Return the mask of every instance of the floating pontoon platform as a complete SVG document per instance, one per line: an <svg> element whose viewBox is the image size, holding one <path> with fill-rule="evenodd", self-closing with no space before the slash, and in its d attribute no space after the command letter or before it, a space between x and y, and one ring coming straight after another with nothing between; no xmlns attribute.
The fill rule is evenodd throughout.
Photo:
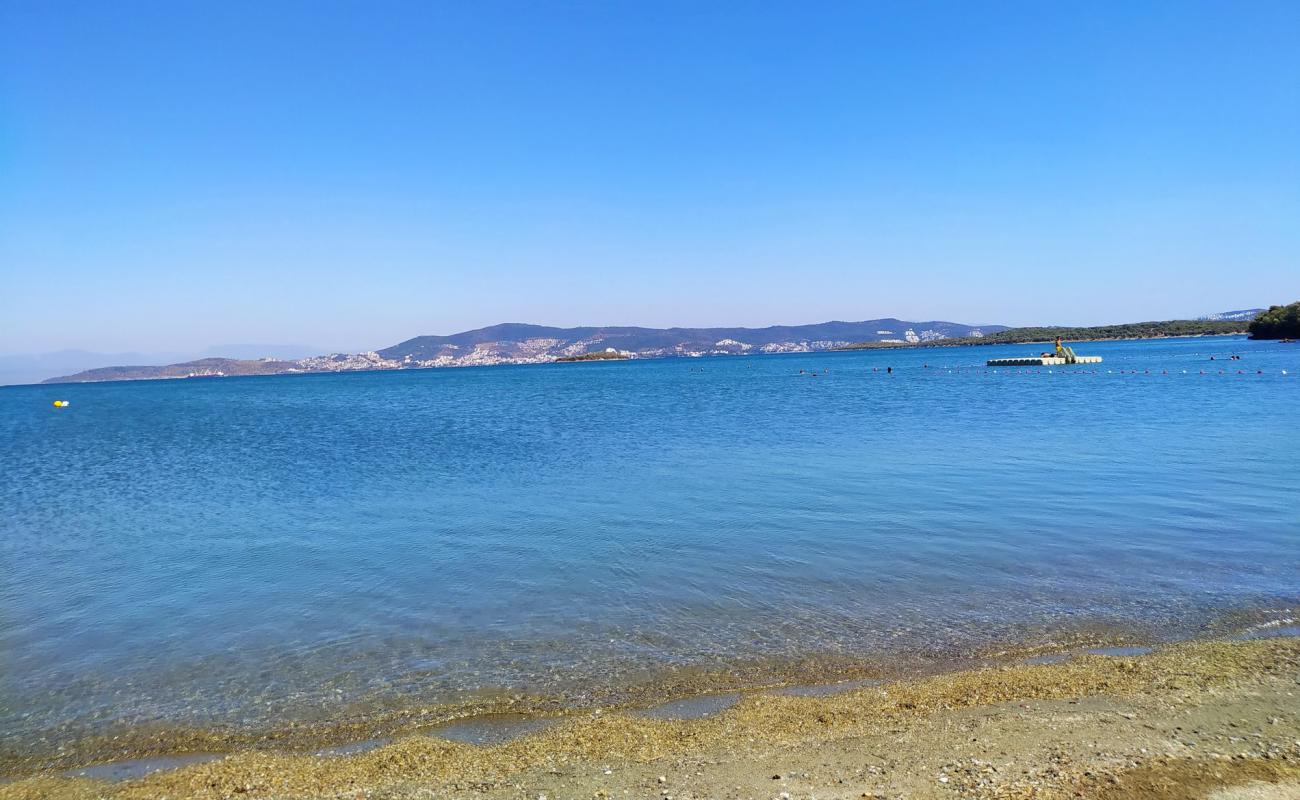
<svg viewBox="0 0 1300 800"><path fill-rule="evenodd" d="M1102 358L1097 356L1077 356L1071 361L1063 357L1051 356L1049 357L1020 357L993 359L987 360L987 366L1005 367L1014 366L1063 366L1071 363L1076 364L1094 364L1102 362Z"/></svg>

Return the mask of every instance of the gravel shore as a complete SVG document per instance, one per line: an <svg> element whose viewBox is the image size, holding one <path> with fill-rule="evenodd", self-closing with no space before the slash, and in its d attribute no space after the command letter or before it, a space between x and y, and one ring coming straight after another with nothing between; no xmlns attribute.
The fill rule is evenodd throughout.
<svg viewBox="0 0 1300 800"><path fill-rule="evenodd" d="M590 712L501 745L483 747L416 735L364 752L340 756L247 752L116 783L82 778L37 775L0 786L0 800L47 798L402 798L467 797L520 800L575 798L964 798L1205 798L1209 800L1278 800L1300 798L1300 638L1185 643L1137 657L1082 656L1060 663L996 667L868 686L821 696L751 692L726 711L698 720L661 719L620 712Z"/></svg>

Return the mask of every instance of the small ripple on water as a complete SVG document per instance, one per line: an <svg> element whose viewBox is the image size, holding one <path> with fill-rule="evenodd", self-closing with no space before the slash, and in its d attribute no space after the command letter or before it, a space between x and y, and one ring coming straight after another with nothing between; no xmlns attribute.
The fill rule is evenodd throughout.
<svg viewBox="0 0 1300 800"><path fill-rule="evenodd" d="M673 701L634 712L639 716L659 719L676 720L688 720L701 719L721 712L733 706L740 698L740 694L706 695Z"/></svg>
<svg viewBox="0 0 1300 800"><path fill-rule="evenodd" d="M137 779L155 772L173 769L191 764L203 763L223 759L226 754L204 753L192 753L172 756L160 756L101 764L70 770L63 774L72 777L80 777L112 781L121 781Z"/></svg>
<svg viewBox="0 0 1300 800"><path fill-rule="evenodd" d="M440 727L430 732L433 736L459 742L481 746L491 746L505 743L526 735L544 730L559 722L554 718L532 718L514 715L498 715L461 721ZM229 755L222 753L193 753L173 756L159 756L99 764L66 771L64 775L117 782L137 779L152 773L221 759ZM393 738L383 737L362 740L324 748L315 752L316 757L331 758L358 755L392 743Z"/></svg>
<svg viewBox="0 0 1300 800"><path fill-rule="evenodd" d="M456 722L434 729L431 734L444 739L481 746L491 746L505 743L525 735L543 730L559 722L557 718L534 718L512 715L495 716L475 718Z"/></svg>
<svg viewBox="0 0 1300 800"><path fill-rule="evenodd" d="M1027 665L1045 665L1062 663L1072 658L1072 654L1068 653L1051 653L1037 656L1025 659L1023 663Z"/></svg>
<svg viewBox="0 0 1300 800"><path fill-rule="evenodd" d="M1127 657L1143 655L1153 652L1153 648L1144 646L1118 646L1114 647L1102 647L1085 650L1086 654L1113 657Z"/></svg>
<svg viewBox="0 0 1300 800"><path fill-rule="evenodd" d="M1153 652L1154 648L1146 646L1108 646L1091 648L1082 651L1082 654L1112 657L1128 657L1144 655ZM1046 665L1063 663L1070 660L1081 653L1071 652L1044 654L1024 659L1021 663L1028 665Z"/></svg>
<svg viewBox="0 0 1300 800"><path fill-rule="evenodd" d="M1245 632L1234 638L1245 640L1288 637L1296 637L1300 636L1300 625L1280 625L1282 626L1265 627Z"/></svg>

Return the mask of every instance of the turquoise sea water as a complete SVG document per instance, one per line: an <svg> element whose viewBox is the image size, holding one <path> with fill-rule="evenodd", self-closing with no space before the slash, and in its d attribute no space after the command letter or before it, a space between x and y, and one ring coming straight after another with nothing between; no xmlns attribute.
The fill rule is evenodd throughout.
<svg viewBox="0 0 1300 800"><path fill-rule="evenodd" d="M16 740L68 736L117 722L246 722L328 710L359 697L439 697L494 687L543 694L645 676L657 670L827 653L856 657L967 652L1037 630L1103 623L1176 638L1238 610L1285 610L1300 599L1300 346L1217 338L1078 345L1077 350L1106 358L1096 369L985 369L983 359L1038 351L1042 346L962 348L58 386L0 388L0 555L1 731Z"/></svg>

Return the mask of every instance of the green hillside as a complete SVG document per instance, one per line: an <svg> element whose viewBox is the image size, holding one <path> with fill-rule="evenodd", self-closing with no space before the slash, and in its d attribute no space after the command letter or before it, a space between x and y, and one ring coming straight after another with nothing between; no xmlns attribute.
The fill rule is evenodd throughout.
<svg viewBox="0 0 1300 800"><path fill-rule="evenodd" d="M1300 338L1300 300L1285 306L1275 305L1260 314L1250 323L1249 332L1252 339L1267 339Z"/></svg>

